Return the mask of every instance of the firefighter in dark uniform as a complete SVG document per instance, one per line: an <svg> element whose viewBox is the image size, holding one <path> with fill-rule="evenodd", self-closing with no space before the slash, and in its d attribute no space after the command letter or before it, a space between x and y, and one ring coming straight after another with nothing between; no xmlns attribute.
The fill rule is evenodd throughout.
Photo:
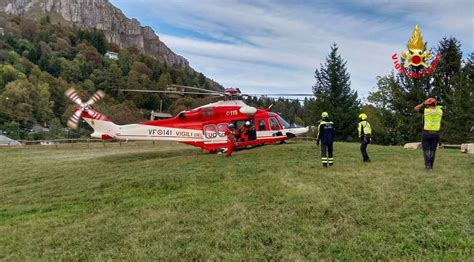
<svg viewBox="0 0 474 262"><path fill-rule="evenodd" d="M321 160L324 167L332 166L334 162L333 155L333 143L335 136L335 130L334 123L329 120L329 116L327 112L322 112L322 119L318 127L318 133L316 141L317 145L321 145Z"/></svg>
<svg viewBox="0 0 474 262"><path fill-rule="evenodd" d="M439 132L441 127L441 122L444 110L442 106L440 106L435 98L429 98L424 102L416 106L415 110L423 114L422 146L426 170L432 170L434 165L436 151L440 138Z"/></svg>
<svg viewBox="0 0 474 262"><path fill-rule="evenodd" d="M367 152L367 147L371 142L372 129L370 124L367 120L367 114L363 113L358 116L361 120L358 124L358 134L361 141L361 144L360 148L362 155L363 159L363 162L370 162L370 159Z"/></svg>

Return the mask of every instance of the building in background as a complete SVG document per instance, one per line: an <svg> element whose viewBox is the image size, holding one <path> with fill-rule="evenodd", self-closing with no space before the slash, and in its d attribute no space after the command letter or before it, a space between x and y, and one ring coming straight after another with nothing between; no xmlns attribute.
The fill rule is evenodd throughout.
<svg viewBox="0 0 474 262"><path fill-rule="evenodd" d="M110 51L108 51L105 53L105 57L110 59L117 60L118 60L118 53Z"/></svg>
<svg viewBox="0 0 474 262"><path fill-rule="evenodd" d="M172 116L172 115L168 113L158 112L151 111L150 116L150 120L157 120L171 118Z"/></svg>

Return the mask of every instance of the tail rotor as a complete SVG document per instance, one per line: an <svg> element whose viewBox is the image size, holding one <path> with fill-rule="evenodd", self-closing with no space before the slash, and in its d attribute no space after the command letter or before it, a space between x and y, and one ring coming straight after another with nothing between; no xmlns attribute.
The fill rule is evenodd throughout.
<svg viewBox="0 0 474 262"><path fill-rule="evenodd" d="M91 106L100 100L105 96L105 94L102 90L98 90L86 103L87 105Z"/></svg>
<svg viewBox="0 0 474 262"><path fill-rule="evenodd" d="M84 104L74 88L69 88L65 93L66 96L78 106L71 117L69 119L67 123L68 127L75 129L77 128L79 121L83 113L87 113L92 119L102 120L106 117L92 109L92 105L101 100L105 95L104 91L99 90Z"/></svg>

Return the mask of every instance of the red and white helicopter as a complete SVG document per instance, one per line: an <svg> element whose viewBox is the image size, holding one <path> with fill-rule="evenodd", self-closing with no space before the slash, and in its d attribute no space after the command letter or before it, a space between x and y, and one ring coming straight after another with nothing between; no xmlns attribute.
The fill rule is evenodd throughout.
<svg viewBox="0 0 474 262"><path fill-rule="evenodd" d="M223 92L191 87L173 85L174 88L190 89L194 91L172 91L119 89L128 92L147 92L177 94L193 94L223 97L225 98L217 102L208 104L191 110L181 112L172 118L148 121L134 124L120 125L114 124L107 117L93 110L92 105L104 97L105 93L99 90L84 104L73 88L68 89L65 93L68 98L79 106L68 121L68 127L76 129L81 117L93 128L92 137L104 139L167 141L175 141L199 147L204 150L213 152L227 147L225 132L231 122L238 128L248 121L250 122L252 127L247 140L237 142L236 147L242 147L269 144L283 141L308 132L308 127L292 127L283 118L274 112L270 112L270 108L260 109L247 105L240 99L241 95L234 89L228 89ZM267 96L314 96L311 94L273 94ZM254 94L245 96L258 96Z"/></svg>

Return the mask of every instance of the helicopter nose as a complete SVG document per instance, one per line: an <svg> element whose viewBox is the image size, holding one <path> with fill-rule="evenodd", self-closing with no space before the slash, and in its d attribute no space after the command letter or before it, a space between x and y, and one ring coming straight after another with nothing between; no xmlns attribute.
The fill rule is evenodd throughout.
<svg viewBox="0 0 474 262"><path fill-rule="evenodd" d="M298 127L296 128L290 128L288 133L287 131L287 136L291 138L292 137L307 133L309 131L309 127Z"/></svg>
<svg viewBox="0 0 474 262"><path fill-rule="evenodd" d="M309 127L301 127L300 129L299 127L298 134L303 134L308 132L309 131Z"/></svg>

